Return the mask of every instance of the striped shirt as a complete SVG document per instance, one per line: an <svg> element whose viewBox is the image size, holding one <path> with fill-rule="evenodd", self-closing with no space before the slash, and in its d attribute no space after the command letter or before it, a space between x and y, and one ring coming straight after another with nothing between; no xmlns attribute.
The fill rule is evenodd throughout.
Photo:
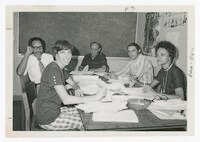
<svg viewBox="0 0 200 142"><path fill-rule="evenodd" d="M120 75L124 76L122 75L129 75L136 76L139 81L142 82L148 83L148 84L152 82L153 80L153 67L151 63L144 55L140 54L137 59L129 61L129 62L126 67L122 70L116 73L116 74L120 76Z"/></svg>

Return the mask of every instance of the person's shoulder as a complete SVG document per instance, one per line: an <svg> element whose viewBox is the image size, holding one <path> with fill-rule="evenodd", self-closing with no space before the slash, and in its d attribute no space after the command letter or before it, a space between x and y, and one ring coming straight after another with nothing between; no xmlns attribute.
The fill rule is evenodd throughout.
<svg viewBox="0 0 200 142"><path fill-rule="evenodd" d="M99 56L103 57L107 57L106 56L105 54L101 52L99 55Z"/></svg>
<svg viewBox="0 0 200 142"><path fill-rule="evenodd" d="M91 57L91 54L89 53L87 54L86 55L85 53L84 58L87 59Z"/></svg>
<svg viewBox="0 0 200 142"><path fill-rule="evenodd" d="M58 65L54 62L52 62L48 64L46 68L51 70L52 69L59 69Z"/></svg>
<svg viewBox="0 0 200 142"><path fill-rule="evenodd" d="M47 57L53 58L52 54L47 53L43 53L42 56Z"/></svg>
<svg viewBox="0 0 200 142"><path fill-rule="evenodd" d="M28 58L28 60L31 60L36 59L36 58L32 53Z"/></svg>
<svg viewBox="0 0 200 142"><path fill-rule="evenodd" d="M143 61L145 61L145 64L149 67L153 67L152 61L151 57L152 59L152 57L141 54L140 53L140 57L141 61L140 59L141 63Z"/></svg>
<svg viewBox="0 0 200 142"><path fill-rule="evenodd" d="M37 58L32 54L28 57L28 64L31 65L32 65L36 62Z"/></svg>
<svg viewBox="0 0 200 142"><path fill-rule="evenodd" d="M185 74L184 73L178 66L174 64L172 67L172 73L176 76L184 76Z"/></svg>

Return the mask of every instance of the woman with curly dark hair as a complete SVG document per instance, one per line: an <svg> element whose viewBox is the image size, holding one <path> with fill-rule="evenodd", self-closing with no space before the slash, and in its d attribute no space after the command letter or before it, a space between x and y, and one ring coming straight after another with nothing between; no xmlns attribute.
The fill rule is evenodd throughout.
<svg viewBox="0 0 200 142"><path fill-rule="evenodd" d="M161 67L161 69L158 74L154 79L151 84L151 85L144 88L144 92L147 92L155 96L156 99L165 99L181 98L183 101L185 98L185 91L186 89L185 76L183 72L180 68L176 66L175 61L175 59L177 52L176 48L171 42L167 41L160 41L156 46L156 56L157 62ZM155 92L152 88L156 87L156 86L160 85L159 93Z"/></svg>

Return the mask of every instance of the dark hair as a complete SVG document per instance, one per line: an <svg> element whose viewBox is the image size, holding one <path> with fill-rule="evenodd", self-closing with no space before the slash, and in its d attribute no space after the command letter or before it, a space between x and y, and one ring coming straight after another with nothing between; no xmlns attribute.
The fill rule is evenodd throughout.
<svg viewBox="0 0 200 142"><path fill-rule="evenodd" d="M97 44L100 49L100 53L102 49L102 45L98 42L95 41L90 43L90 48L93 44Z"/></svg>
<svg viewBox="0 0 200 142"><path fill-rule="evenodd" d="M156 45L155 49L156 47L156 54L159 48L163 48L167 50L171 59L171 61L173 61L176 55L176 51L177 53L175 45L168 41L161 41Z"/></svg>
<svg viewBox="0 0 200 142"><path fill-rule="evenodd" d="M55 45L52 49L52 53L55 60L55 57L58 52L58 51L65 50L71 50L72 52L73 48L73 44L72 46L67 40L57 40L55 43Z"/></svg>
<svg viewBox="0 0 200 142"><path fill-rule="evenodd" d="M33 41L40 41L42 45L43 50L45 53L46 48L46 44L44 40L42 38L38 37L33 37L31 38L30 38L28 42L28 46L32 46Z"/></svg>
<svg viewBox="0 0 200 142"><path fill-rule="evenodd" d="M140 54L142 51L141 47L136 43L133 42L127 45L127 50L128 48L128 47L133 46L135 46L137 50L137 52L138 50Z"/></svg>

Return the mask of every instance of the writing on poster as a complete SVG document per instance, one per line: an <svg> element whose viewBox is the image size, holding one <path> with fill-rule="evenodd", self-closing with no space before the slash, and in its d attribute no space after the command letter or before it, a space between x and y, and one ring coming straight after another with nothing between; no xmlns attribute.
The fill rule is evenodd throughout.
<svg viewBox="0 0 200 142"><path fill-rule="evenodd" d="M165 12L164 15L164 27L167 28L172 28L183 27L187 26L187 18L188 20L187 15L187 13L185 12Z"/></svg>

